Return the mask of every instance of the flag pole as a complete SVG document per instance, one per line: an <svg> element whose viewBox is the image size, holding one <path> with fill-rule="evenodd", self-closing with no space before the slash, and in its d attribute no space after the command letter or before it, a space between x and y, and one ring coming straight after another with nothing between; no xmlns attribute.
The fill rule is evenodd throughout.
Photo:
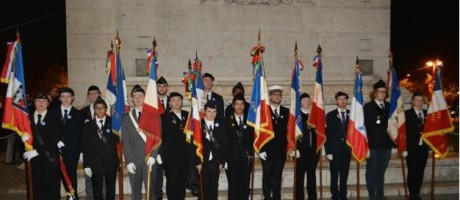
<svg viewBox="0 0 460 200"><path fill-rule="evenodd" d="M435 151L432 151L432 169L431 186L431 200L434 200L435 198L434 194L435 190L435 162L436 158L435 154L436 155Z"/></svg>
<svg viewBox="0 0 460 200"><path fill-rule="evenodd" d="M118 176L119 192L119 200L123 200L124 199L123 184L123 178L124 180L123 173L123 158L122 154L123 152L121 136L120 134L119 141L118 156L120 161L119 168ZM121 38L120 40L118 29L116 34L115 41L115 52L117 56L120 52L121 44ZM113 50L113 41L111 44L112 52Z"/></svg>
<svg viewBox="0 0 460 200"><path fill-rule="evenodd" d="M293 199L296 200L297 198L296 194L297 186L297 143L295 133L295 126L294 128L294 165L294 180L293 195ZM298 61L298 54L297 41L295 41L294 58L294 65L293 70L297 70L295 68ZM296 101L296 99L293 100ZM294 71L293 74L294 76ZM298 103L300 102L295 102ZM291 97L292 98L292 94ZM290 100L292 101L292 99Z"/></svg>
<svg viewBox="0 0 460 200"><path fill-rule="evenodd" d="M322 161L323 160L322 157L322 148L320 148L319 153L319 165L320 181L320 200L324 199L323 198L323 190L322 173L323 175L322 170L323 166ZM321 57L322 49L320 45L318 45L317 50L317 52L316 50L319 59L321 59Z"/></svg>
<svg viewBox="0 0 460 200"><path fill-rule="evenodd" d="M357 163L356 169L356 173L357 177L356 175L357 181L356 186L357 196L357 200L360 200L360 164L359 160L355 158ZM355 71L355 75L359 73L360 69L359 68L359 61L358 56L356 56Z"/></svg>
<svg viewBox="0 0 460 200"><path fill-rule="evenodd" d="M254 152L252 161L252 165L251 180L251 198L249 199L253 200L254 192L254 182L255 166L255 152ZM254 138L256 138L255 133L254 131Z"/></svg>

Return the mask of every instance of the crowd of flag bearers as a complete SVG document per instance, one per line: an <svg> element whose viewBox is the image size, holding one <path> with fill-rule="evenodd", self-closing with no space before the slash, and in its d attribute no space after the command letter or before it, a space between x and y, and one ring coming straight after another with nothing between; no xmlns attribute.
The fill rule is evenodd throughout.
<svg viewBox="0 0 460 200"><path fill-rule="evenodd" d="M405 117L403 123L395 123L405 125L404 131L398 131L395 139L387 130L396 124L391 123L393 102L387 102L389 88L382 79L374 83L369 103L363 104L362 77L357 63L355 71L356 76L351 108L347 109L349 95L341 91L334 93L336 107L326 114L324 107L321 54L319 49L313 63L317 70L314 96L301 92L300 71L303 67L297 56L297 44L292 75L290 108L284 107L282 101L284 88L278 84L267 87L262 55L265 49L260 43L251 50L254 79L251 99L246 102L243 84L238 82L232 90L233 99L224 111L223 97L212 90L215 78L211 73L204 73L198 57L191 63L182 81L187 86L184 95L177 91L168 92L168 81L163 77L157 77L158 62L155 41L148 53L149 82L146 89L136 84L128 95L119 58L120 41L116 39L117 49L109 53L108 64L110 71L106 100L101 98L99 88L93 85L88 88L87 95L90 104L80 110L73 107L74 91L69 87L60 88L56 106L50 106L52 101L48 95L41 93L35 96L33 110L28 110L24 97L25 91L22 67L22 55L13 56L16 60L7 60L2 76L12 74L3 80L10 80L5 108L3 126L18 131L27 147L24 157L28 162L28 181L29 195L36 199L52 200L60 198L61 180L67 190L67 199L78 199L77 170L78 163L82 160L85 177L86 199L115 199L117 174L127 167L132 200L144 199L155 200L165 198L176 200L185 199L187 188L200 200L218 200L220 174L225 172L228 183L227 194L229 200L253 199L254 167L256 159L260 159L262 167L262 195L264 200L280 200L283 180L283 172L287 157L294 159L294 199L319 199L316 171L324 147L330 170L330 198L334 200L347 200L347 183L352 157L359 162L366 160L365 178L370 200L385 200L384 180L392 149L398 145L401 155L407 159L409 198L415 200L420 199L420 190L430 147L445 157L446 149L442 149L443 133L449 130L449 126L439 126L433 113L444 113L445 101L436 91L441 89L438 76L432 100L441 103L424 111L425 97L418 93L412 94L412 108L406 111L399 109ZM191 100L191 112L183 110L183 103ZM21 53L19 39L14 47L16 53ZM119 181L119 190L123 191L123 180ZM129 98L133 107L127 107ZM29 120L17 120L24 116ZM162 187L166 181L165 193ZM13 87L12 82L20 85Z"/></svg>

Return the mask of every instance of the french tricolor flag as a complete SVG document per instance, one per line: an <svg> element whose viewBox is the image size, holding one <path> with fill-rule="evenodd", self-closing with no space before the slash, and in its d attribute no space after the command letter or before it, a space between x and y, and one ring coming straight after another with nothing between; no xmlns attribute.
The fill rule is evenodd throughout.
<svg viewBox="0 0 460 200"><path fill-rule="evenodd" d="M397 77L396 71L394 68L390 68L389 79L388 83L391 87L391 93L389 110L390 116L388 120L388 126L387 130L389 134L391 139L398 145L398 152L401 153L406 150L406 135L405 118L405 114L401 94L399 83Z"/></svg>
<svg viewBox="0 0 460 200"><path fill-rule="evenodd" d="M184 132L187 136L187 140L191 140L189 138L193 136L193 142L196 147L196 154L200 159L201 162L203 162L203 146L202 135L203 135L201 127L201 120L199 112L198 98L197 93L197 89L195 85L195 84L194 80L190 81L191 95L192 99L191 100L191 111L189 114L184 131Z"/></svg>
<svg viewBox="0 0 460 200"><path fill-rule="evenodd" d="M351 147L353 156L358 162L362 162L366 158L368 151L368 144L367 135L364 123L363 101L362 88L363 85L362 80L362 75L358 67L358 61L357 59L356 78L355 77L354 95L352 101L350 113L350 118L348 122L347 139L347 144Z"/></svg>
<svg viewBox="0 0 460 200"><path fill-rule="evenodd" d="M300 73L301 69L303 68L301 62L296 58L294 61L294 65L292 73L291 91L291 95L290 110L287 131L287 155L289 155L292 151L296 150L296 141L302 136L303 132L300 103ZM297 51L297 45L296 48Z"/></svg>
<svg viewBox="0 0 460 200"><path fill-rule="evenodd" d="M317 147L318 152L322 147L326 141L326 131L325 115L324 102L323 87L322 66L321 57L318 55L313 58L313 66L317 69L316 74L316 79L314 87L314 92L310 114L308 121L308 125L315 128L315 130L317 137L316 141Z"/></svg>
<svg viewBox="0 0 460 200"><path fill-rule="evenodd" d="M4 63L3 69L1 75L0 82L4 83L8 83L9 81L10 74L12 73L12 65L13 67L15 49L17 45L17 42L8 42L7 45L7 50L6 59Z"/></svg>

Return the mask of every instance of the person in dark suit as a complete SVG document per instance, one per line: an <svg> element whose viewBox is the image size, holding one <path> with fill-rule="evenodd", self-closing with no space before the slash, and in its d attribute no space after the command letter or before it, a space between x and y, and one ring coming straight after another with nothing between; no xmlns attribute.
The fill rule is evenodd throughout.
<svg viewBox="0 0 460 200"><path fill-rule="evenodd" d="M308 126L307 121L308 121L311 107L311 99L308 93L304 93L300 95L301 112L301 116L303 129L303 133L302 137L298 139L297 144L297 152L292 152L290 156L293 157L297 156L296 177L296 190L295 199L300 200L305 199L304 189L305 183L305 176L307 176L306 184L307 186L308 199L313 200L317 199L316 190L316 170L319 156L316 147L316 133L314 128Z"/></svg>
<svg viewBox="0 0 460 200"><path fill-rule="evenodd" d="M162 162L162 167L164 170L166 178L166 192L168 199L184 199L186 190L186 179L191 166L192 148L192 143L187 143L186 136L183 131L187 120L188 112L183 110L182 107L183 96L179 93L175 92L171 92L169 99L169 105L171 110L162 114L161 116L162 130L162 144L161 144L158 162Z"/></svg>
<svg viewBox="0 0 460 200"><path fill-rule="evenodd" d="M369 151L368 158L366 164L366 184L370 200L377 200L386 199L384 195L384 182L385 172L388 166L391 155L391 150L394 145L387 132L389 112L389 103L385 100L388 95L386 85L381 79L373 85L373 90L371 94L371 101L365 104L363 109L364 111L364 120L368 139Z"/></svg>
<svg viewBox="0 0 460 200"><path fill-rule="evenodd" d="M34 102L36 109L33 115L29 116L32 128L33 138L34 136L33 144L34 150L25 152L23 157L27 160L30 161L31 165L33 199L40 200L61 199L60 186L61 173L59 165L59 155L57 145L59 138L59 119L47 110L50 103L50 99L45 93L39 93L35 98Z"/></svg>
<svg viewBox="0 0 460 200"><path fill-rule="evenodd" d="M246 200L249 198L250 180L253 164L253 157L254 153L253 149L254 135L254 129L247 125L247 116L244 111L246 104L243 94L240 93L235 95L232 101L232 106L233 114L225 117L226 126L228 131L227 136L227 147L226 172L228 183L228 199Z"/></svg>
<svg viewBox="0 0 460 200"><path fill-rule="evenodd" d="M90 104L85 107L83 107L80 111L84 118L85 123L89 122L93 120L95 116L94 106L94 102L100 97L100 91L98 87L94 85L91 85L87 90L87 96L89 103ZM91 177L85 175L85 186L86 200L90 200L94 199L92 189L92 184Z"/></svg>
<svg viewBox="0 0 460 200"><path fill-rule="evenodd" d="M425 101L423 95L420 93L414 93L412 97L412 108L405 111L405 115L407 150L403 151L402 155L406 158L408 170L407 178L408 182L409 194L410 194L409 199L412 200L421 200L420 194L420 190L423 182L424 171L427 163L429 148L427 144L422 140L421 136L423 128L427 114L427 111L422 108Z"/></svg>
<svg viewBox="0 0 460 200"><path fill-rule="evenodd" d="M347 132L347 126L349 118L349 110L346 109L347 101L349 97L346 93L340 91L335 94L337 108L329 112L326 116L326 125L327 123L326 135L327 139L325 145L327 159L330 161L330 169L331 179L330 188L333 200L347 200L347 183L351 157L351 148L346 144ZM339 190L338 183L340 179L340 188Z"/></svg>
<svg viewBox="0 0 460 200"><path fill-rule="evenodd" d="M241 82L239 82L233 87L232 92L232 96L234 97L238 94L242 94L242 95L244 99L245 92L244 87ZM225 109L225 117L228 116L233 115L234 110L233 109L233 104L229 104ZM249 108L250 104L249 103L245 101L245 103L244 114L247 115L248 113Z"/></svg>
<svg viewBox="0 0 460 200"><path fill-rule="evenodd" d="M72 105L74 98L74 92L71 88L65 87L60 89L59 94L59 99L61 103L60 107L55 108L53 112L60 120L60 125L59 129L60 133L60 140L57 145L62 153L63 160L74 189L77 191L77 167L82 150L81 148L83 128L84 126L84 121L83 117L79 111L74 107ZM78 195L76 193L76 199L78 199Z"/></svg>
<svg viewBox="0 0 460 200"><path fill-rule="evenodd" d="M115 192L116 178L118 169L119 161L117 153L116 146L119 141L119 137L112 132L111 117L106 116L107 109L107 105L103 99L99 97L93 104L95 113L95 118L85 124L83 135L83 154L84 158L83 162L85 175L91 178L93 195L95 200L103 200L103 182L106 186L105 200L115 200Z"/></svg>
<svg viewBox="0 0 460 200"><path fill-rule="evenodd" d="M268 88L269 94L269 103L271 108L271 112L274 134L274 138L263 146L258 155L262 162L263 173L262 180L262 187L264 200L268 200L270 199L277 200L281 199L281 189L282 171L283 171L286 159L287 131L288 118L289 114L289 109L281 105L283 86L275 85Z"/></svg>
<svg viewBox="0 0 460 200"><path fill-rule="evenodd" d="M223 120L217 118L217 106L215 101L208 101L205 105L205 117L201 121L202 132L203 158L202 164L198 157L195 160L195 165L202 178L201 185L203 193L202 195L205 200L217 200L218 194L218 185L219 175L224 166L226 160L227 140L227 128Z"/></svg>
<svg viewBox="0 0 460 200"><path fill-rule="evenodd" d="M159 100L159 106L162 106L165 112L165 113L170 111L170 107L168 102L169 102L167 93L168 91L168 83L166 79L162 76L161 75L156 82L157 89L157 93ZM163 178L164 172L163 167L160 163L156 162L154 168L154 169L156 169L155 175L156 173L155 180L153 180L153 185L155 192L155 200L161 200L163 196L163 189L162 191L163 183Z"/></svg>
<svg viewBox="0 0 460 200"><path fill-rule="evenodd" d="M144 104L145 92L139 85L135 85L131 91L131 100L134 106L131 111L122 115L122 144L125 161L127 164L127 168L132 192L131 197L134 200L138 200L142 199L142 186L144 183L145 190L149 191L147 187L147 170L150 168L154 172L153 167L156 161L155 159L158 153L158 148L151 152L150 156L146 159L145 157L146 135L138 129L138 123L142 114L141 112ZM152 183L150 189L150 200L153 200L155 196L153 185ZM155 181L155 174L156 173L151 173L150 179Z"/></svg>
<svg viewBox="0 0 460 200"><path fill-rule="evenodd" d="M209 101L214 101L216 105L217 110L217 114L216 118L219 119L223 119L224 117L224 102L222 96L212 91L213 83L215 79L213 75L209 73L204 73L202 77L204 89L203 101L203 105L204 104Z"/></svg>

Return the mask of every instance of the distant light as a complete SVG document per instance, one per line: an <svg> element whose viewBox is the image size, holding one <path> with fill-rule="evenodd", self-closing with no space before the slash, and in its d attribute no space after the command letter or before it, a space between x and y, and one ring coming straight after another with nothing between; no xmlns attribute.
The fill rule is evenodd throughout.
<svg viewBox="0 0 460 200"><path fill-rule="evenodd" d="M437 66L442 66L443 65L442 61L439 60L436 62Z"/></svg>
<svg viewBox="0 0 460 200"><path fill-rule="evenodd" d="M427 73L426 75L429 76L431 75Z"/></svg>
<svg viewBox="0 0 460 200"><path fill-rule="evenodd" d="M408 74L405 76L409 77L412 75Z"/></svg>
<svg viewBox="0 0 460 200"><path fill-rule="evenodd" d="M434 63L431 61L430 61L425 64L428 66L433 66Z"/></svg>

